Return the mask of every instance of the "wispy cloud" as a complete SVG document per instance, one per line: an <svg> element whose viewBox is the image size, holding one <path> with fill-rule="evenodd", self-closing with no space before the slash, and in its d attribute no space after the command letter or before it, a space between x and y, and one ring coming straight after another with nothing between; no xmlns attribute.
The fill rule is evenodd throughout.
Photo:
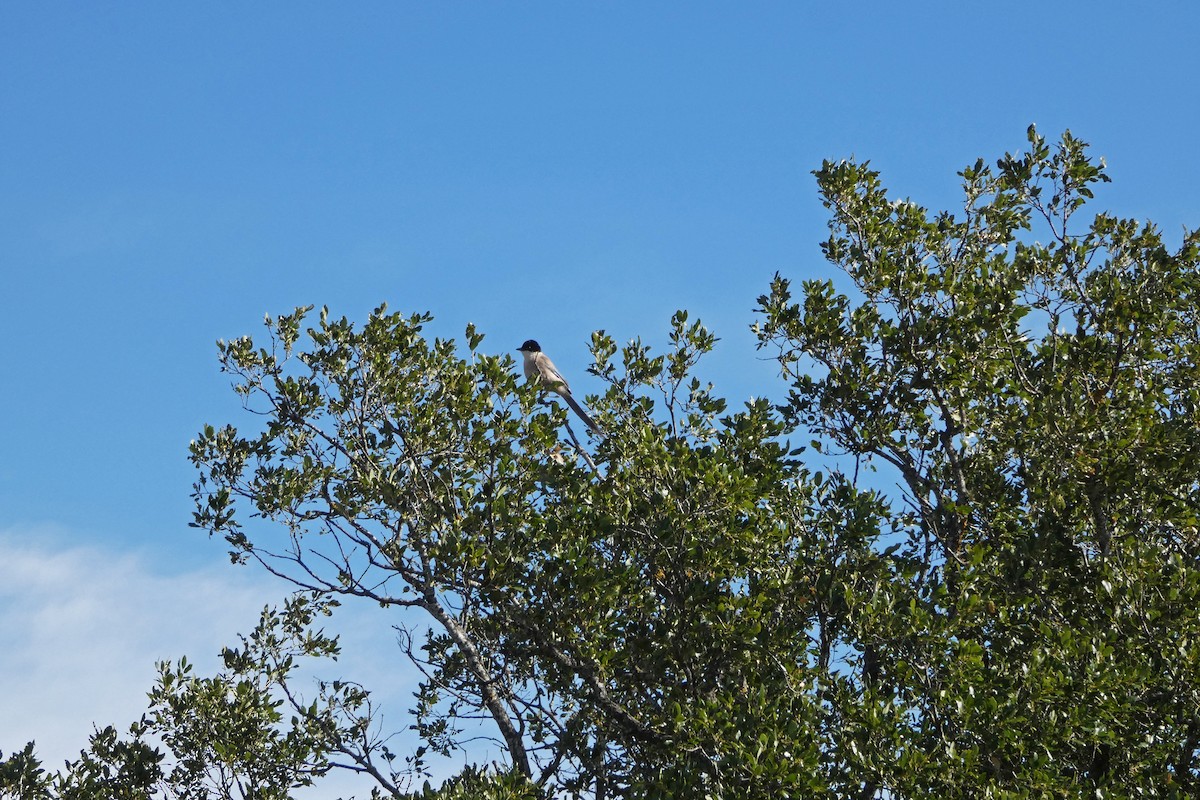
<svg viewBox="0 0 1200 800"><path fill-rule="evenodd" d="M233 569L227 562L180 573L151 563L141 554L79 543L81 538L60 527L45 525L0 529L0 711L0 749L7 755L35 739L39 756L50 770L79 755L94 727L112 724L123 731L147 709L147 693L156 679L156 662L187 656L199 675L213 674L219 667L218 652L254 627L264 606L280 604L290 587L251 569ZM400 735L392 744L403 754L412 733L406 730L417 675L399 653L392 625L398 621L377 607L341 608L327 627L342 634L343 655L336 664L316 665L323 676L357 680L370 690L384 714L383 727ZM360 779L337 772L301 796L310 799L367 794ZM454 773L463 755L436 766L438 779Z"/></svg>
<svg viewBox="0 0 1200 800"><path fill-rule="evenodd" d="M155 569L136 554L107 551L92 545L73 545L68 532L52 526L0 529L0 687L0 747L7 755L33 738L46 765L55 766L78 755L94 725L124 728L146 709L146 694L154 682L156 662L187 655L205 671L215 670L219 648L253 626L263 605L278 601L285 590L254 578L253 573L214 567L175 574Z"/></svg>

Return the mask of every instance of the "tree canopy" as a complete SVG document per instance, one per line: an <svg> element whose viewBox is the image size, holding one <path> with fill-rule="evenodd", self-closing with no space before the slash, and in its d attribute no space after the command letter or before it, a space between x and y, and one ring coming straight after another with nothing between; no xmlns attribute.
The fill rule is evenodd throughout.
<svg viewBox="0 0 1200 800"><path fill-rule="evenodd" d="M963 208L936 212L890 196L868 163L827 162L815 173L831 229L822 251L847 280L774 281L758 302L755 334L781 367L777 398L731 406L697 373L717 338L683 311L674 314L665 351L595 333L590 346L604 393L587 399L601 434L575 433L566 411L517 378L512 358L491 354L471 326L461 342L425 337L429 317L378 309L361 325L307 308L267 320L267 337L219 343L220 362L258 421L206 428L194 443L196 526L227 541L233 561L266 568L297 592L226 653L219 675L199 678L186 661L163 665L147 714L124 739L108 728L63 773L45 775L31 747L3 761L0 786L19 797L283 797L341 767L365 774L379 796L440 798L1195 797L1200 785L1200 238L1190 230L1173 249L1153 224L1084 212L1106 170L1070 132L1052 145L1031 127L1025 151L962 170ZM311 687L295 679L296 659L334 657L339 646L320 621L352 601L395 609L402 654L422 671L411 722L423 743L412 753L392 753L367 687L332 679ZM502 764L472 766L440 787L425 785L431 755L458 751L482 724L505 754Z"/></svg>

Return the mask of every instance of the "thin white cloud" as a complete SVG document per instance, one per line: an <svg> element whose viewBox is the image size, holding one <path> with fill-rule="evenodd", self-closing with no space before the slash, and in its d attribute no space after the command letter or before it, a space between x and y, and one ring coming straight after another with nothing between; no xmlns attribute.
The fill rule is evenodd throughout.
<svg viewBox="0 0 1200 800"><path fill-rule="evenodd" d="M148 563L141 554L106 549L56 526L42 526L0 529L0 711L0 748L6 756L34 739L39 757L50 771L77 757L95 726L115 725L122 732L147 709L147 694L157 678L156 662L187 656L201 676L219 670L218 652L254 627L264 605L279 605L290 587L251 568L233 568L225 561L187 572L171 572ZM341 607L326 627L342 634L343 654L336 664L318 665L318 673L362 682L382 707L386 729L401 733L393 744L403 754L412 735L406 730L417 675L397 649L393 617L375 607ZM337 772L301 795L308 799L369 794L360 778ZM455 773L463 755L434 768L439 779Z"/></svg>
<svg viewBox="0 0 1200 800"><path fill-rule="evenodd" d="M157 662L186 655L206 672L216 668L219 649L253 626L263 605L279 600L285 590L254 579L252 573L214 567L178 574L155 570L135 554L107 551L92 545L72 544L69 533L52 525L0 530L0 687L0 747L7 755L33 738L45 765L54 768L77 756L94 727L112 724L123 730L147 708L146 692L154 685Z"/></svg>

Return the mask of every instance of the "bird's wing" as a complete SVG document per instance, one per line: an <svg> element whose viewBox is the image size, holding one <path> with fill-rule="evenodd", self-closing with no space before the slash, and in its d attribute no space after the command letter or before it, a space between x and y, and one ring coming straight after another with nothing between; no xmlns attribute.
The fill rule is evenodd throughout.
<svg viewBox="0 0 1200 800"><path fill-rule="evenodd" d="M547 383L549 387L557 393L570 393L569 385L566 380L556 368L551 360L543 353L539 353L537 357L537 362L540 375L543 381Z"/></svg>
<svg viewBox="0 0 1200 800"><path fill-rule="evenodd" d="M552 390L563 398L592 431L599 431L598 427L578 402L574 400L567 382L548 357L541 353L537 353L535 360L540 379Z"/></svg>

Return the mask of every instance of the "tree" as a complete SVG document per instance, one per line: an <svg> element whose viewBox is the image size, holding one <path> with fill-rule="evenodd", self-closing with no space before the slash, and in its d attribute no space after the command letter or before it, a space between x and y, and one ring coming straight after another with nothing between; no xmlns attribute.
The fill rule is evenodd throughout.
<svg viewBox="0 0 1200 800"><path fill-rule="evenodd" d="M888 198L875 172L854 163L825 164L817 176L833 230L823 252L849 275L864 300L856 305L826 282L806 282L802 304L792 304L788 282L779 277L761 302L760 342L774 346L793 390L786 408L790 423L816 431L820 442L857 460L886 465L900 486L888 512L904 535L887 582L845 595L837 637L857 655L861 675L841 675L833 704L844 768L896 796L1194 796L1200 789L1200 652L1197 647L1200 359L1198 236L1193 230L1172 253L1154 227L1100 213L1082 230L1076 220L1096 184L1109 179L1070 132L1053 149L1030 127L1028 152L1000 159L994 170L979 162L961 173L967 202L960 218Z"/></svg>
<svg viewBox="0 0 1200 800"><path fill-rule="evenodd" d="M745 773L736 785L813 779L795 765L818 759L818 745L799 736L818 709L807 687L805 627L813 566L796 564L795 531L810 500L802 469L776 440L783 428L765 400L718 422L725 405L688 372L715 339L681 312L674 319L671 354L654 358L637 342L625 349L621 374L611 362L617 347L601 334L594 341L598 371L612 386L602 407L609 432L596 446L594 460L561 445L562 410L535 411L536 390L517 385L510 360L477 353L481 337L468 329L468 357L459 356L451 342L426 342L418 333L427 319L376 312L361 330L323 314L289 373L305 310L271 321L272 345L257 349L248 338L222 345L223 363L269 418L264 432L246 437L230 428L208 430L192 449L201 470L197 524L226 536L236 561L253 560L308 592L368 599L383 606L423 610L435 627L421 640L411 639L406 653L426 672L417 704L417 726L431 749L445 754L458 743L456 721L483 715L493 723L515 772L544 792L612 793L706 785L722 772ZM275 541L248 534L237 513L242 501L287 533ZM722 743L736 733L755 743L731 760ZM786 625L795 634L773 640L763 634L770 624Z"/></svg>
<svg viewBox="0 0 1200 800"><path fill-rule="evenodd" d="M594 370L608 390L590 403L603 434L581 443L565 411L515 379L512 359L487 355L470 327L463 346L422 335L429 318L376 310L361 327L306 308L268 321L268 340L221 342L221 363L261 426L207 428L190 449L198 469L196 525L227 540L233 560L263 566L300 592L225 657L226 671L211 683L165 664L146 720L175 755L162 780L196 788L193 797L276 796L340 766L371 775L379 793L399 797L930 797L1194 796L1200 788L1200 407L1197 234L1169 251L1156 228L1100 213L1080 231L1077 218L1105 171L1069 133L1053 148L1031 128L1028 151L962 171L966 204L957 216L890 199L869 164L827 163L816 174L832 229L823 251L853 282L854 300L827 281L805 281L799 303L780 275L759 302L758 341L777 356L789 395L780 405L754 399L735 413L694 373L716 338L679 311L662 355L636 341L620 349L601 331L593 337ZM312 626L338 602L369 602L397 610L404 654L424 671L413 720L424 744L404 762L387 748L366 689L329 680L306 702L291 671L295 657L335 655L337 641ZM500 769L469 769L443 787L411 792L429 754L460 749L482 719L507 755ZM5 765L28 780L30 753Z"/></svg>

